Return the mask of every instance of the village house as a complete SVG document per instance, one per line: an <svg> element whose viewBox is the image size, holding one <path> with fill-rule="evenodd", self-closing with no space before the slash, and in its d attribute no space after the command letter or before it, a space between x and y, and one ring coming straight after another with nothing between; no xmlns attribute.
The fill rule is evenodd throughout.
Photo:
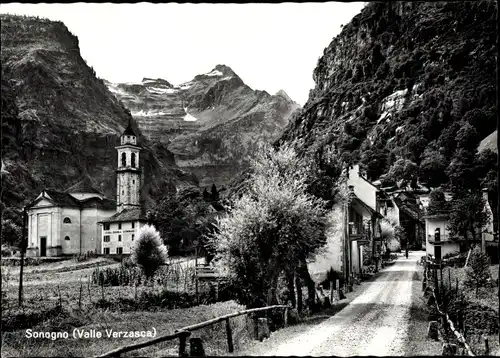
<svg viewBox="0 0 500 358"><path fill-rule="evenodd" d="M311 276L315 282L319 283L325 280L330 269L346 274L345 267L349 267L348 274L361 274L364 258L373 256L378 257L382 251L380 221L384 216L379 212L385 210L386 203L379 200L378 189L359 173L359 166L349 167L347 183L349 190L349 204L336 203L327 217L328 226L326 231L327 241L326 248L309 261L308 266Z"/></svg>
<svg viewBox="0 0 500 358"><path fill-rule="evenodd" d="M437 213L424 215L425 222L426 244L426 253L433 256L438 260L449 253L459 252L463 249L464 239L451 236L449 230L449 213L445 211ZM497 257L496 253L498 242L495 238L494 231L493 211L489 202L487 189L483 189L483 197L485 200L485 210L489 217L489 221L478 236L475 243L471 237L467 238L470 244L480 244L483 252L491 252L489 256L493 258ZM422 195L420 199L423 209L427 210L430 200L428 195ZM445 193L445 197L446 201L450 201L452 197L451 193Z"/></svg>
<svg viewBox="0 0 500 358"><path fill-rule="evenodd" d="M83 254L90 251L102 254L121 254L130 253L130 249L139 229L146 223L145 214L140 204L140 176L139 155L141 147L137 145L137 137L129 124L120 138L120 145L116 147L118 154L117 183L117 193L116 202L105 197L94 185L87 174L76 184L64 191L44 189L26 208L28 220L28 235L27 256L57 256Z"/></svg>

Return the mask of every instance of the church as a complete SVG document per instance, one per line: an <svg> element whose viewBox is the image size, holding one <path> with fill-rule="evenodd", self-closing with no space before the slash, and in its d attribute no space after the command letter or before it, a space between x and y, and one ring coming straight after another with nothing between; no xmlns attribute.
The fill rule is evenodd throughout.
<svg viewBox="0 0 500 358"><path fill-rule="evenodd" d="M141 148L137 143L137 137L130 124L120 137L120 145L116 147L118 154L117 183L116 201L107 198L94 186L90 177L86 176L80 181L65 191L49 190L44 190L26 208L28 219L28 242L26 254L33 257L56 256L83 254L89 251L106 255L115 254L129 254L134 240L137 236L139 228L147 223L146 216L140 204L141 172L139 164L139 156Z"/></svg>

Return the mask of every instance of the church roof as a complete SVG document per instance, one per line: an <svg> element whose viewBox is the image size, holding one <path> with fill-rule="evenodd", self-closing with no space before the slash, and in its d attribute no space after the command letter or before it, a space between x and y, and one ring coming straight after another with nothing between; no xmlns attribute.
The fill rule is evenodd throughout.
<svg viewBox="0 0 500 358"><path fill-rule="evenodd" d="M101 223L116 222L135 221L139 220L143 221L147 221L146 215L144 211L141 207L136 207L138 208L127 208L116 214L100 222L103 222Z"/></svg>
<svg viewBox="0 0 500 358"><path fill-rule="evenodd" d="M79 202L74 197L67 193L54 190L44 190L44 194L45 192L55 204L59 206L72 206L77 207L79 206Z"/></svg>
<svg viewBox="0 0 500 358"><path fill-rule="evenodd" d="M55 190L45 190L41 193L43 194L26 206L29 208L35 205L41 199L45 198L53 202L54 206L67 207L73 207L82 209L85 208L96 208L104 210L116 210L116 203L110 199L97 197L93 197L82 200L77 199L68 193Z"/></svg>
<svg viewBox="0 0 500 358"><path fill-rule="evenodd" d="M79 182L69 188L64 192L69 193L93 193L102 194L94 185L91 178L87 175L85 175Z"/></svg>
<svg viewBox="0 0 500 358"><path fill-rule="evenodd" d="M96 208L104 210L115 210L116 208L116 202L112 200L105 198L102 199L98 197L94 197L82 200L79 201L81 205L82 208Z"/></svg>
<svg viewBox="0 0 500 358"><path fill-rule="evenodd" d="M131 125L131 121L129 121L127 128L125 130L122 135L131 135L136 136L135 132L133 130Z"/></svg>

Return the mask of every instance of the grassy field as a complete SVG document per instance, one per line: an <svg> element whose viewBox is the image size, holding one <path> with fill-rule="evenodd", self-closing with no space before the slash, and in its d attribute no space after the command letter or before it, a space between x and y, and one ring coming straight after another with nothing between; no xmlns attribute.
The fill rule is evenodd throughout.
<svg viewBox="0 0 500 358"><path fill-rule="evenodd" d="M33 332L68 332L70 338L58 340L26 338L26 329L2 333L2 356L44 357L49 356L95 356L125 345L152 339L150 338L106 338L106 329L116 331L151 331L156 330L158 336L172 334L177 329L245 308L231 301L208 305L203 305L184 309L162 310L157 311L115 312L104 310L67 310L49 320L32 327ZM192 337L201 337L205 346L205 352L209 355L215 355L225 353L227 346L224 323L219 323L212 326L194 332ZM178 340L174 340L128 353L128 356L153 356L178 355ZM237 350L244 341L251 338L250 326L243 315L232 319L231 323L233 330L235 347ZM93 329L103 333L103 338L73 338L73 331L75 327L87 330Z"/></svg>
<svg viewBox="0 0 500 358"><path fill-rule="evenodd" d="M494 284L488 287L481 287L478 291L477 297L475 290L467 287L463 284L466 278L466 270L464 267L460 268L453 268L447 267L443 269L443 281L446 286L455 288L458 280L459 291L463 292L465 300L472 304L484 306L492 309L496 311L498 321L499 304L498 297L498 287ZM487 336L489 341L490 355L494 356L498 355L500 348L498 340L498 333L491 333L481 329L484 323L477 319L469 320L469 326L466 323L467 335L467 341L470 345L473 352L478 355L485 355L485 348L483 336ZM492 265L489 270L494 282L498 276L499 265ZM466 315L471 311L468 308ZM472 323L474 327L470 326Z"/></svg>
<svg viewBox="0 0 500 358"><path fill-rule="evenodd" d="M166 289L172 292L193 291L193 284L189 280L192 269L189 262L180 262L173 260L168 267L170 276L166 283L134 286L99 286L92 283L91 276L96 267L116 267L120 264L113 260L102 258L96 258L81 262L70 260L62 262L46 263L26 268L24 279L24 305L20 309L17 304L19 267L2 267L2 294L6 296L6 300L2 300L2 323L7 322L2 331L2 356L94 356L122 346L151 338L106 338L106 329L117 331L151 331L155 329L158 335L169 335L177 329L245 308L233 301L219 302L212 304L179 309L162 309L153 305L133 310L123 311L116 303L127 298L131 301L140 302L135 299L145 293L161 292ZM205 343L205 352L210 355L223 354L227 348L227 344L224 323L220 323L193 333L192 337L201 337ZM129 353L130 356L178 355L178 339L173 341ZM250 338L250 324L244 316L231 319L235 349L246 340ZM37 332L68 332L69 338L56 340L26 337L27 329ZM103 338L73 338L73 328L89 331L93 329L103 333ZM97 304L104 297L108 308L98 308Z"/></svg>

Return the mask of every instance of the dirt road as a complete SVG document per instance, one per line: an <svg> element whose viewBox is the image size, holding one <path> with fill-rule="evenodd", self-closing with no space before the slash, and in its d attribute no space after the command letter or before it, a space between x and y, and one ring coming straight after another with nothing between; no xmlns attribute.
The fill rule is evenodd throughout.
<svg viewBox="0 0 500 358"><path fill-rule="evenodd" d="M334 316L309 328L300 334L287 334L286 329L273 333L270 339L251 347L247 352L238 352L246 355L311 356L334 356L373 355L377 356L398 355L404 355L404 345L408 328L409 314L412 299L411 294L412 278L416 268L416 262L423 256L421 252L410 253L408 260L403 255L391 266L385 268L378 278L372 282L367 282L364 291L341 311Z"/></svg>

